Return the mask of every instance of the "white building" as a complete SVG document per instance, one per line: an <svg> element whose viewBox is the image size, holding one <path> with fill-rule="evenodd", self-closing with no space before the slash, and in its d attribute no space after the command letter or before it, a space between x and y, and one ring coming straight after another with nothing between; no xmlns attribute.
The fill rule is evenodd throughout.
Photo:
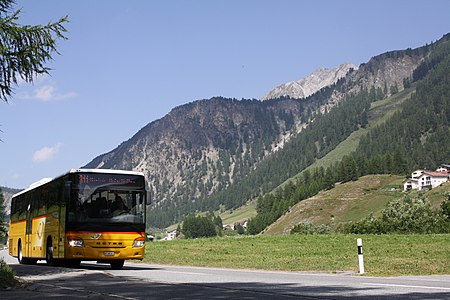
<svg viewBox="0 0 450 300"><path fill-rule="evenodd" d="M439 168L435 171L441 172L445 172L449 173L449 177L450 175L450 165L448 164L441 164Z"/></svg>
<svg viewBox="0 0 450 300"><path fill-rule="evenodd" d="M436 171L419 170L413 171L411 178L404 182L404 191L408 191L413 189L422 190L427 188L429 189L434 188L440 185L445 182L449 181L450 177L450 173L446 169L440 168Z"/></svg>
<svg viewBox="0 0 450 300"><path fill-rule="evenodd" d="M168 232L167 231L167 235L162 239L160 240L163 241L168 241L172 240L176 238L177 231L176 229Z"/></svg>

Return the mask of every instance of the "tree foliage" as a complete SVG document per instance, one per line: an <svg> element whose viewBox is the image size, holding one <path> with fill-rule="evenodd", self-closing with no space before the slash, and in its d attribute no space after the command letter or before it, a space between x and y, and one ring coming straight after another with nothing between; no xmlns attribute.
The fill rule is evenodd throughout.
<svg viewBox="0 0 450 300"><path fill-rule="evenodd" d="M325 224L321 224L317 225L308 223L301 223L297 225L290 231L290 234L301 234L305 235L314 234L327 234L332 233L332 229L327 225Z"/></svg>
<svg viewBox="0 0 450 300"><path fill-rule="evenodd" d="M220 217L215 217L210 215L206 216L201 216L189 215L184 218L182 228L182 232L186 238L214 237L218 235L218 227L220 226L221 231L222 221Z"/></svg>
<svg viewBox="0 0 450 300"><path fill-rule="evenodd" d="M448 195L448 199L444 201L443 201L441 205L442 213L446 219L450 222L450 192Z"/></svg>
<svg viewBox="0 0 450 300"><path fill-rule="evenodd" d="M20 10L12 11L15 0L0 0L0 99L7 102L13 91L13 85L17 84L18 77L27 82L32 82L36 75L46 73L50 70L45 64L52 59L52 53L57 52L56 39L66 39L65 34L67 31L63 24L68 21L67 16L62 18L58 21L46 25L22 26L17 23L19 18Z"/></svg>
<svg viewBox="0 0 450 300"><path fill-rule="evenodd" d="M0 0L0 99L7 102L13 91L13 85L17 84L19 78L27 82L33 82L36 75L48 73L50 69L46 67L46 63L52 60L52 54L57 51L56 39L66 39L65 34L67 31L63 24L69 21L67 16L60 19L56 22L50 23L46 25L23 26L17 23L20 14L20 10L13 11L15 0ZM0 188L0 235L5 235L3 196Z"/></svg>
<svg viewBox="0 0 450 300"><path fill-rule="evenodd" d="M415 198L406 195L404 198L389 202L383 210L381 217L376 218L372 215L361 221L349 224L344 231L349 233L364 234L375 234L398 233L406 234L415 233L450 233L450 221L445 214L447 213L441 209L433 208L428 200L422 196ZM449 201L444 201L442 206Z"/></svg>

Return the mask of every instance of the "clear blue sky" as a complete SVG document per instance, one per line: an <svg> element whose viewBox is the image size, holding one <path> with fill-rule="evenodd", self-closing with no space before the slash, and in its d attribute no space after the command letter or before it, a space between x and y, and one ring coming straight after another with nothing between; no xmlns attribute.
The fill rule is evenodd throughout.
<svg viewBox="0 0 450 300"><path fill-rule="evenodd" d="M288 81L299 80L320 67L335 67L347 61L358 65L383 52L416 47L435 41L450 31L450 1L444 0L311 1L289 0L140 1L18 0L16 7L22 9L20 24L42 24L69 15L70 23L66 25L68 40L58 42L59 55L48 65L53 69L49 76L37 78L33 85L21 83L8 103L0 103L0 139L0 186L23 188L44 177L53 177L86 164L98 155L112 150L147 124L166 115L172 108L195 100L221 96L235 98L259 98L275 86Z"/></svg>

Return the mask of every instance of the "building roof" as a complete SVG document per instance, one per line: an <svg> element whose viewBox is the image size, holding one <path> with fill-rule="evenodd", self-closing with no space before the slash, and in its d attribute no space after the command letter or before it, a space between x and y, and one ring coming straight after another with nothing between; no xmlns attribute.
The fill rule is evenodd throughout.
<svg viewBox="0 0 450 300"><path fill-rule="evenodd" d="M429 171L425 171L424 174L429 175L433 177L448 177L448 173L447 172L443 172Z"/></svg>

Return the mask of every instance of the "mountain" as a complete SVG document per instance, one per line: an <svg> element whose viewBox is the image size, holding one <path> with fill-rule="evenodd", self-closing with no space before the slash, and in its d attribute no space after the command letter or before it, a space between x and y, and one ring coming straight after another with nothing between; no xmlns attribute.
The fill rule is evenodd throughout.
<svg viewBox="0 0 450 300"><path fill-rule="evenodd" d="M3 195L0 195L0 200L3 200L3 203L2 203L5 209L5 214L7 218L6 222L7 221L9 221L9 217L11 204L11 199L13 195L21 191L20 189L14 189L6 187L0 187L0 193Z"/></svg>
<svg viewBox="0 0 450 300"><path fill-rule="evenodd" d="M218 97L213 99L196 101L176 108L163 118L147 125L131 138L112 151L96 158L84 167L93 168L113 168L143 171L146 175L155 206L169 205L181 213L202 209L194 202L204 198L242 179L270 153L279 149L292 132L297 132L302 123L301 118L305 105L296 101L287 99L262 103L256 100L246 100L240 101Z"/></svg>
<svg viewBox="0 0 450 300"><path fill-rule="evenodd" d="M383 99L402 90L412 82L414 76L419 76L417 70L429 55L434 45L427 45L421 48L387 52L374 57L357 69L349 69L344 77L301 100L284 97L264 101L227 99L220 97L192 102L178 107L162 118L150 123L139 131L134 136L111 151L97 157L85 166L89 168L113 168L142 171L146 175L153 202L149 212L150 226L164 227L179 221L186 214L201 211L235 208L260 195L270 192L280 184L309 166L317 159L326 155L357 129L367 126L367 110L373 101Z"/></svg>
<svg viewBox="0 0 450 300"><path fill-rule="evenodd" d="M274 98L287 97L298 99L305 98L315 93L325 87L336 83L340 79L346 76L351 69L357 70L356 66L350 63L345 63L336 68L322 68L318 69L305 78L297 81L293 81L279 85L262 97L261 100L276 99Z"/></svg>

